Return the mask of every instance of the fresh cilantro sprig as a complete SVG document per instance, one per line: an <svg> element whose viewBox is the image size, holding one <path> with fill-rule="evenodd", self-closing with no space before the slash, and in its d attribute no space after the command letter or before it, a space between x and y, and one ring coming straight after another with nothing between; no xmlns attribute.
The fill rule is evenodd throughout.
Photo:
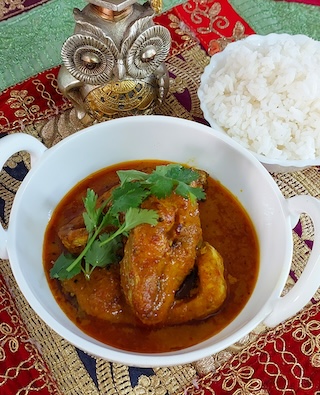
<svg viewBox="0 0 320 395"><path fill-rule="evenodd" d="M169 196L173 191L186 198L202 200L206 197L202 187L194 187L189 184L199 179L199 172L178 164L168 164L170 165L157 166L155 170L150 174L135 170L117 171L120 181L120 185L112 191L111 196L101 206L97 207L98 196L92 189L88 189L83 201L85 210L83 214L83 218L88 235L88 240L82 252L76 257L68 253L60 255L50 271L50 277L62 280L68 280L82 271L88 280L92 272L97 267L104 267L119 260L116 253L121 249L123 236L127 237L131 229L141 224L148 224L155 226L158 220L158 214L153 210L142 209L140 204L152 194L161 199ZM106 231L109 226L116 227L115 231L110 233ZM124 221L120 221L120 214L124 214Z"/></svg>
<svg viewBox="0 0 320 395"><path fill-rule="evenodd" d="M165 165L157 166L155 170L150 174L135 170L118 171L117 173L121 182L121 185L130 182L137 181L147 189L149 189L150 193L159 198L165 198L171 194L174 190L178 194L186 198L196 199L200 200L205 199L205 193L202 187L194 187L190 186L191 182L199 180L199 174L196 170L177 164Z"/></svg>
<svg viewBox="0 0 320 395"><path fill-rule="evenodd" d="M88 240L86 245L82 252L76 257L69 254L61 254L50 271L51 278L56 278L62 280L66 280L71 278L83 271L88 280L95 267L104 267L111 263L116 261L115 251L119 250L121 243L120 236L123 234L127 235L128 231L141 224L146 223L154 226L157 222L158 216L154 210L139 209L130 207L125 214L125 219L123 223L115 232L108 234L107 233L99 234L108 226L113 225L116 219L113 214L111 207L107 213L103 215L100 207L94 210L98 197L91 189L88 189L87 194L84 200L84 205L86 210L83 215L88 235ZM83 268L82 263L83 258L85 263Z"/></svg>

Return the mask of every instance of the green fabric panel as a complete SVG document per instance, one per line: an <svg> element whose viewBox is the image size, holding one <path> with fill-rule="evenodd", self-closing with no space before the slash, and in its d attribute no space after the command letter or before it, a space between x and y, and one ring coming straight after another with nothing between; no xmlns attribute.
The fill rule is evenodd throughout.
<svg viewBox="0 0 320 395"><path fill-rule="evenodd" d="M183 3L187 2L187 0L163 0L163 12L167 11L176 6ZM141 0L138 2L142 3L146 1L145 0Z"/></svg>
<svg viewBox="0 0 320 395"><path fill-rule="evenodd" d="M52 0L27 12L11 18L7 20L0 22L0 92L6 88L24 80L40 72L60 64L61 60L60 54L61 48L64 42L73 32L75 23L72 10L76 7L81 9L88 3L84 0ZM174 6L182 3L186 0L163 0L163 11L168 10ZM139 0L143 4L146 0Z"/></svg>
<svg viewBox="0 0 320 395"><path fill-rule="evenodd" d="M55 65L59 64L61 47L66 38L72 34L74 28L73 7L83 8L87 3L83 0L53 0L27 12L14 17L0 23L0 90L12 85Z"/></svg>
<svg viewBox="0 0 320 395"><path fill-rule="evenodd" d="M304 34L315 39L320 40L320 7L283 1L267 0L228 0L235 10L251 27L257 34L265 35L271 33Z"/></svg>

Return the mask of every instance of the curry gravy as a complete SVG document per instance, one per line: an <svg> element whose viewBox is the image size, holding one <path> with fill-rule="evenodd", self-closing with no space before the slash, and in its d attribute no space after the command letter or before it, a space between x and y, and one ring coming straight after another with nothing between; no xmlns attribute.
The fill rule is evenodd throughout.
<svg viewBox="0 0 320 395"><path fill-rule="evenodd" d="M49 273L53 263L64 250L58 235L58 230L73 218L84 210L82 198L86 195L87 188L91 188L100 195L118 183L117 170L133 169L150 172L155 166L168 163L156 161L132 161L104 169L91 175L79 183L63 198L54 211L46 230L43 254L44 266L48 282L55 299L68 317L83 331L94 338L108 345L129 351L151 353L156 353L172 351L188 347L205 340L222 330L226 326L238 315L248 300L253 291L256 282L259 266L259 250L257 237L250 219L236 198L218 182L208 176L207 200L199 203L201 220L203 232L203 239L215 247L223 257L228 285L228 296L220 311L205 320L172 326L155 327L139 326L128 324L114 324L88 315L81 311L71 298L62 292L59 280L51 279Z"/></svg>

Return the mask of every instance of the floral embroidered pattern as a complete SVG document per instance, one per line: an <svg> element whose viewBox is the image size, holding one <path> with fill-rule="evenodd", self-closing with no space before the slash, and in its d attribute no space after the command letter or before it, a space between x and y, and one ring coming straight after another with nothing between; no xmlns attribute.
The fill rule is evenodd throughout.
<svg viewBox="0 0 320 395"><path fill-rule="evenodd" d="M2 276L0 274L0 393L22 393L27 394L34 391L39 392L44 395L62 395L62 394L54 381L34 341L31 340L27 332L14 303L12 297ZM6 361L11 360L10 366Z"/></svg>
<svg viewBox="0 0 320 395"><path fill-rule="evenodd" d="M291 334L295 339L303 342L301 346L301 350L303 354L309 356L311 359L311 363L315 368L320 368L320 322L313 320L309 322L304 326L298 328Z"/></svg>
<svg viewBox="0 0 320 395"><path fill-rule="evenodd" d="M11 96L7 103L10 107L10 108L15 110L14 115L19 119L25 119L34 120L39 110L40 109L38 105L34 104L35 97L28 95L28 90L12 90L10 96Z"/></svg>
<svg viewBox="0 0 320 395"><path fill-rule="evenodd" d="M183 11L189 14L191 25L196 30L196 36L200 39L207 49L209 56L224 49L228 43L241 39L245 37L252 32L248 25L238 17L234 20L233 19L234 14L232 8L227 7L224 3L222 8L222 2L214 1L195 0L191 2L186 2L183 6Z"/></svg>
<svg viewBox="0 0 320 395"><path fill-rule="evenodd" d="M240 387L235 392L231 392L235 395L240 395L249 393L253 395L258 395L267 394L267 392L261 392L262 386L262 381L259 379L253 379L252 377L254 374L254 369L248 366L240 368L239 370L232 370L224 380L222 387L225 391L234 391L237 385Z"/></svg>
<svg viewBox="0 0 320 395"><path fill-rule="evenodd" d="M37 121L53 117L71 108L70 102L62 96L58 88L57 77L59 66L47 72L39 74L23 83L9 89L0 94L0 133L5 132L11 132L15 130L24 130L29 125L34 125Z"/></svg>
<svg viewBox="0 0 320 395"><path fill-rule="evenodd" d="M156 376L147 376L144 375L140 376L138 381L138 385L134 387L133 392L136 395L165 395L167 392L166 388L162 385L160 379Z"/></svg>
<svg viewBox="0 0 320 395"><path fill-rule="evenodd" d="M213 394L226 395L230 393L234 395L294 395L302 393L309 395L315 395L320 387L320 366L319 362L320 340L320 302L306 309L299 315L260 336L256 341L231 358L230 360L202 378L198 380L197 387L191 386L185 391L185 395L204 395Z"/></svg>

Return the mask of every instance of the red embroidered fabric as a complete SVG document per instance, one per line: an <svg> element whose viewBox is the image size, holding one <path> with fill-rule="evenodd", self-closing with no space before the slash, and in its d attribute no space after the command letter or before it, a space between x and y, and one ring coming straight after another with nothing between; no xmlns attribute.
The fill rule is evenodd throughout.
<svg viewBox="0 0 320 395"><path fill-rule="evenodd" d="M197 38L210 55L212 55L225 47L229 41L233 41L241 37L254 33L250 26L237 14L228 1L221 1L209 0L207 1L190 1L175 8L176 13L179 17Z"/></svg>
<svg viewBox="0 0 320 395"><path fill-rule="evenodd" d="M4 395L23 394L33 394L37 393L43 395L62 395L49 370L38 348L38 345L30 338L23 322L17 309L13 298L2 275L0 275L0 393Z"/></svg>
<svg viewBox="0 0 320 395"><path fill-rule="evenodd" d="M21 83L7 89L0 94L0 133L12 131L19 129L23 130L25 126L39 120L49 118L71 105L66 101L58 90L57 83L57 77L59 66L50 70L45 71Z"/></svg>
<svg viewBox="0 0 320 395"><path fill-rule="evenodd" d="M225 395L229 394L238 395L281 395L285 394L300 395L319 395L320 383L320 304L318 303L305 311L300 315L262 336L251 346L245 349L231 359L214 373L211 373L197 381L185 391L185 395Z"/></svg>

